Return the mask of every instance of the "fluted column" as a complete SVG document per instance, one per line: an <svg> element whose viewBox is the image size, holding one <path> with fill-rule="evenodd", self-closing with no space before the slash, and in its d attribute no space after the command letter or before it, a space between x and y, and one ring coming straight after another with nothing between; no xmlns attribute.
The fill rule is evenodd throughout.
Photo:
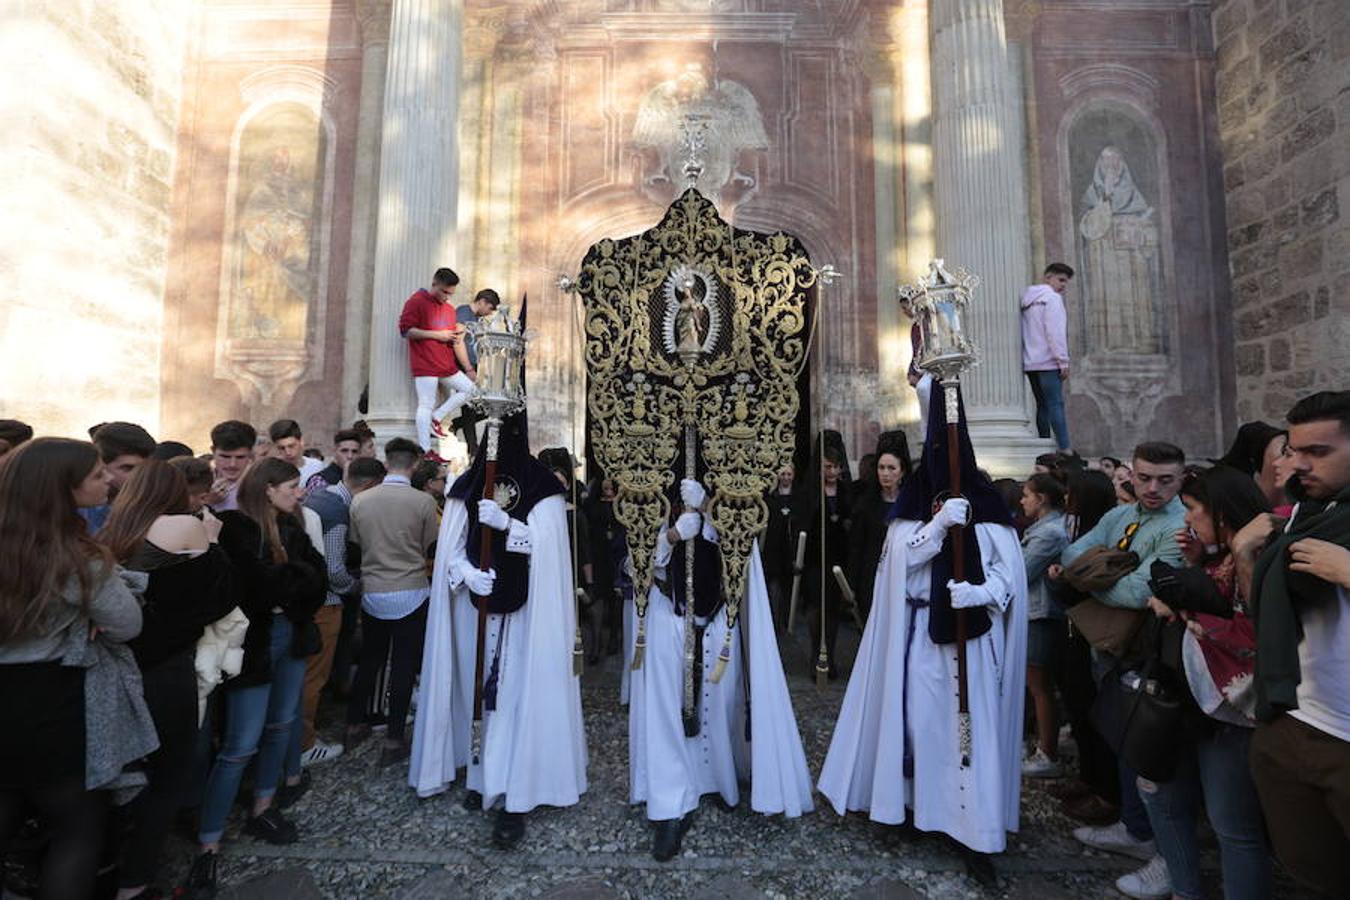
<svg viewBox="0 0 1350 900"><path fill-rule="evenodd" d="M961 266L983 279L966 320L970 334L982 348L982 363L963 380L970 430L981 464L995 474L1027 474L1035 454L1054 446L1035 437L1021 365L1019 298L1034 273L1030 258L1029 217L1025 183L1027 167L1020 82L1010 65L1004 31L1003 0L933 0L934 187L937 210L937 252L951 266Z"/></svg>
<svg viewBox="0 0 1350 900"><path fill-rule="evenodd" d="M369 383L370 344L375 245L379 192L379 166L389 33L390 0L358 0L356 8L361 30L362 52L362 74L355 155L350 254L348 264L347 295L341 422L345 423L356 417L359 396Z"/></svg>
<svg viewBox="0 0 1350 900"><path fill-rule="evenodd" d="M395 0L391 11L379 166L378 211L370 337L370 412L366 419L382 440L398 435L412 436L415 405L406 343L398 334L397 321L403 302L415 288L428 285L435 269L455 263L458 189L458 141L457 132L462 0Z"/></svg>

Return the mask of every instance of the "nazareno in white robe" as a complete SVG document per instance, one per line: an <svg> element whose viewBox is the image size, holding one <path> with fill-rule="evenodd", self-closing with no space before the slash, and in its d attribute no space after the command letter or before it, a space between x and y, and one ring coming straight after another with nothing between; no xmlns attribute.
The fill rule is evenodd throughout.
<svg viewBox="0 0 1350 900"><path fill-rule="evenodd" d="M731 660L718 684L709 681L727 634L725 607L717 611L704 631L700 734L686 738L682 721L684 619L675 614L673 601L653 585L646 613L646 645L644 666L631 673L629 691L630 802L646 804L647 819L658 821L678 818L697 807L702 794L716 792L731 806L739 802L741 781L750 778L750 806L756 812L796 817L813 808L810 777L778 650L757 544L747 571L748 589L733 636ZM673 550L662 533L654 559L659 570L667 564ZM747 652L751 742L745 741ZM715 541L715 533L708 527L703 536Z"/></svg>
<svg viewBox="0 0 1350 900"><path fill-rule="evenodd" d="M990 606L991 628L967 645L968 698L972 721L972 760L968 769L959 764L956 644L936 645L928 636L929 609L911 607L905 596L928 600L933 542L912 549L910 543L923 523L899 519L891 524L877 575L873 603L818 786L839 814L865 809L873 821L902 824L909 806L917 829L944 832L976 852L1002 852L1008 831L1018 831L1027 629L1025 568L1016 532L1005 525L975 525L987 584L1004 607L1001 613ZM903 777L906 744L912 744L913 779Z"/></svg>
<svg viewBox="0 0 1350 900"><path fill-rule="evenodd" d="M587 758L578 680L572 672L573 639L576 623L572 587L571 559L564 498L557 494L537 503L527 518L528 542L510 538L507 551L530 553L528 602L516 613L489 616L485 648L485 680L501 642L496 710L484 713L481 765L471 766L472 705L477 613L456 566L464 558L468 521L464 503L453 498L446 501L435 562L408 782L423 798L443 791L454 781L457 768L468 766L466 787L481 792L485 810L502 798L507 812L527 812L540 805L565 806L576 804L586 788Z"/></svg>

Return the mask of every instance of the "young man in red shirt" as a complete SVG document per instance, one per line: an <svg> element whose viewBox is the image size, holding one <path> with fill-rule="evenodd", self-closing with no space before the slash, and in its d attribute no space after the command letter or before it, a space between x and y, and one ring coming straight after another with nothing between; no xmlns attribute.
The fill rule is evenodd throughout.
<svg viewBox="0 0 1350 900"><path fill-rule="evenodd" d="M457 325L455 308L452 302L460 277L448 267L435 271L430 289L419 289L406 302L399 320L400 333L409 343L409 356L417 399L415 419L418 441L429 457L440 461L440 456L431 447L433 424L437 434L443 434L439 424L467 401L472 393L474 373L460 336L461 327ZM447 398L439 407L435 406L439 386L448 392Z"/></svg>

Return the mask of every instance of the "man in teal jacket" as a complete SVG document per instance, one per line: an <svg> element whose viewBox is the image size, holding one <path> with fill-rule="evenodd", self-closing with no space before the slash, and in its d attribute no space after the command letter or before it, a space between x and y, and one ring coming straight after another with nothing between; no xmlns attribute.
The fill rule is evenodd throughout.
<svg viewBox="0 0 1350 900"><path fill-rule="evenodd" d="M1143 610L1152 592L1148 584L1152 563L1158 559L1173 565L1182 565L1182 556L1175 534L1184 527L1184 507L1177 495L1183 482L1185 460L1183 450L1166 442L1146 442L1135 447L1132 463L1136 503L1118 507L1106 513L1096 526L1062 551L1061 561L1065 566L1093 547L1130 549L1141 559L1137 568L1094 597L1108 606ZM1121 794L1119 821L1104 827L1084 827L1074 830L1074 837L1093 848L1127 855L1149 863L1142 871L1125 877L1149 877L1148 893L1170 894L1170 884L1152 883L1166 879L1166 868L1152 862L1156 854L1152 829L1137 790L1136 773L1122 760L1118 760ZM1117 662L1110 654L1094 651L1094 671L1099 681ZM1050 578L1058 578L1061 567L1051 567Z"/></svg>

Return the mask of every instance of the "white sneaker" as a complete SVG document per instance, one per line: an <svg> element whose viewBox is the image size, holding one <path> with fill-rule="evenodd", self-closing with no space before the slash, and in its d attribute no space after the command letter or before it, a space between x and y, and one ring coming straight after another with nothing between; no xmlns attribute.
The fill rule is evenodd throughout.
<svg viewBox="0 0 1350 900"><path fill-rule="evenodd" d="M1130 836L1123 823L1118 821L1110 826L1100 827L1085 826L1074 829L1073 836L1086 846L1103 851L1121 854L1145 861L1150 861L1155 858L1155 843L1151 840L1139 841Z"/></svg>
<svg viewBox="0 0 1350 900"><path fill-rule="evenodd" d="M1063 773L1062 765L1051 759L1038 747L1034 752L1022 762L1022 775L1031 778L1057 778L1062 777Z"/></svg>
<svg viewBox="0 0 1350 900"><path fill-rule="evenodd" d="M1116 880L1115 885L1118 891L1127 896L1139 900L1165 900L1172 896L1172 888L1166 863L1160 855L1155 855L1141 868L1136 871L1122 876Z"/></svg>
<svg viewBox="0 0 1350 900"><path fill-rule="evenodd" d="M344 747L340 744L331 744L316 740L313 746L302 754L301 761L302 767L307 767L332 761L343 755Z"/></svg>

